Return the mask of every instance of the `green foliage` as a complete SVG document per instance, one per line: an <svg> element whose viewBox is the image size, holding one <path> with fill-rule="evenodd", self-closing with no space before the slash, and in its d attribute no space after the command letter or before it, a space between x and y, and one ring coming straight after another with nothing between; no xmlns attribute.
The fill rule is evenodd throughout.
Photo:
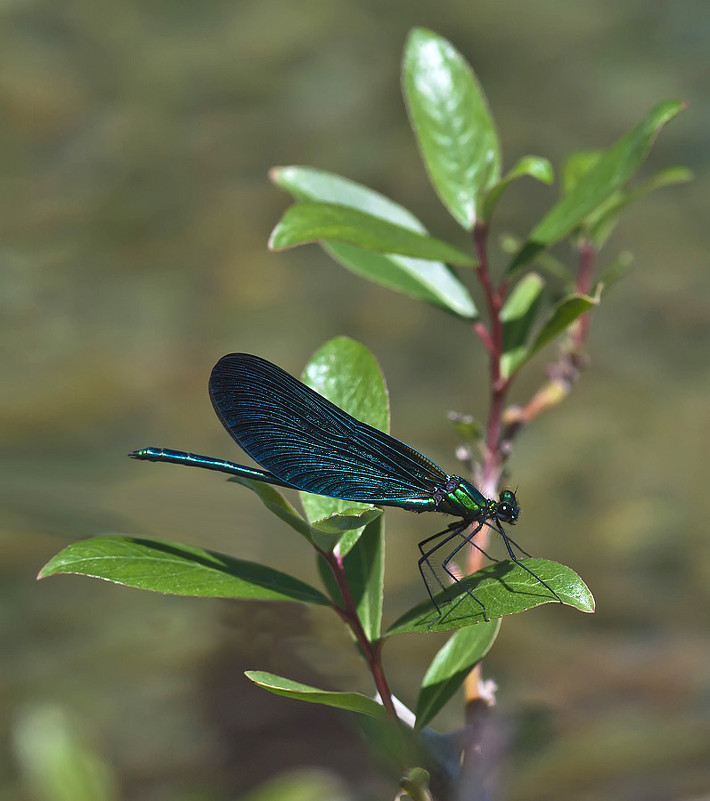
<svg viewBox="0 0 710 801"><path fill-rule="evenodd" d="M263 671L246 671L245 675L256 684L274 694L308 702L331 706L381 719L385 717L383 708L379 703L364 695L354 692L333 692L323 690Z"/></svg>
<svg viewBox="0 0 710 801"><path fill-rule="evenodd" d="M344 205L311 202L296 204L288 209L270 236L269 245L272 250L277 251L298 245L322 240L347 243L369 250L385 253L393 253L426 260L447 261L460 266L475 266L475 261L470 255L443 241L394 224L375 216Z"/></svg>
<svg viewBox="0 0 710 801"><path fill-rule="evenodd" d="M470 66L447 40L426 29L415 29L409 36L403 60L403 88L411 123L431 181L440 198L450 213L464 229L471 230L479 217L483 194L499 181L501 169L501 155L497 132L484 95Z"/></svg>
<svg viewBox="0 0 710 801"><path fill-rule="evenodd" d="M266 566L190 546L170 542L118 536L106 536L79 541L68 546L48 562L37 576L41 579L54 575L72 573L98 578L136 588L177 595L201 597L236 598L254 600L293 600L314 604L324 604L328 601L320 592L301 581Z"/></svg>
<svg viewBox="0 0 710 801"><path fill-rule="evenodd" d="M481 661L493 644L500 629L500 620L459 629L438 652L429 666L423 679L415 710L417 730L426 726L451 698L477 663Z"/></svg>
<svg viewBox="0 0 710 801"><path fill-rule="evenodd" d="M329 241L320 243L335 260L356 274L375 283L437 306L465 319L477 317L476 307L467 289L448 266L441 261L416 259L391 253L379 253L340 242ZM341 204L367 213L420 234L427 234L426 229L414 215L403 207L371 189L331 173L307 167L290 166L273 168L270 173L271 180L298 201L316 201Z"/></svg>
<svg viewBox="0 0 710 801"><path fill-rule="evenodd" d="M559 241L577 228L618 190L622 188L635 174L648 153L652 144L661 128L686 107L683 101L669 100L660 103L651 110L635 128L602 154L595 154L588 159L585 168L578 169L574 180L569 180L570 189L530 232L524 245L511 262L508 272L512 274L527 263L540 250Z"/></svg>
<svg viewBox="0 0 710 801"><path fill-rule="evenodd" d="M493 117L473 69L450 43L430 30L414 29L406 43L402 71L403 90L410 120L428 176L444 207L471 237L470 251L434 237L410 211L373 190L345 178L310 167L290 166L273 168L270 179L295 200L272 231L269 246L276 250L317 242L342 265L360 277L441 309L472 325L490 357L491 397L488 427L464 415L453 420L469 451L481 444L482 473L500 484L515 427L558 401L568 391L581 362L590 312L600 301L602 292L625 274L631 259L625 252L613 259L605 270L596 271L596 257L614 229L621 213L632 203L660 187L690 179L683 167L663 170L632 188L630 184L662 127L684 108L682 101L666 100L651 110L636 127L609 148L572 154L562 168L562 194L525 237L506 236L502 250L509 255L507 270L497 279L491 274L487 250L487 231L502 195L524 176L549 184L555 179L552 165L542 156L525 156L504 174L503 156ZM292 601L333 608L349 628L379 692L379 702L359 693L325 691L257 670L246 674L254 683L275 694L352 711L379 721L395 717L394 702L385 680L381 652L386 638L395 634L457 631L436 655L423 680L416 706L416 727L425 742L426 727L494 644L502 617L556 601L585 612L594 612L594 598L580 577L567 566L541 559L498 562L471 573L436 597L441 616L427 599L403 614L382 634L384 583L384 524L381 508L302 493L303 515L272 485L234 477L314 550L325 593L273 568L181 544L115 536L85 540L66 547L41 570L39 578L62 573L75 573L149 590L190 596ZM373 355L361 344L341 336L326 343L304 368L303 381L358 419L384 431L389 431L389 400L385 380ZM530 360L552 342L561 345L553 373L562 377L552 389L545 383L521 413L504 415L504 404L513 379ZM408 772L402 785L412 798L429 798L428 773ZM546 249L567 238L579 261L574 270ZM477 283L487 313L485 323L465 282ZM546 283L558 283L551 297ZM477 267L458 274L454 267Z"/></svg>
<svg viewBox="0 0 710 801"><path fill-rule="evenodd" d="M487 615L491 620L531 609L542 604L558 602L556 598L541 584L535 576L544 581L554 590L563 603L585 612L594 612L595 604L592 595L580 577L568 567L552 561L540 559L525 559L520 562L536 575L531 575L523 567L508 560L492 564L467 577L443 593L438 594L435 599L444 613L440 619L429 601L419 603L399 618L386 632L386 636L411 632L448 631L483 622L484 617L480 603L485 604ZM475 595L475 599L468 594L466 590Z"/></svg>

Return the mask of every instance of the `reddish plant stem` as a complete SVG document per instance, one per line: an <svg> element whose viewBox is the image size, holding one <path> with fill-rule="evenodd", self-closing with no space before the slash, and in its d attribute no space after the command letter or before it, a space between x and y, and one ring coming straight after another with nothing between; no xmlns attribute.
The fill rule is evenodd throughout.
<svg viewBox="0 0 710 801"><path fill-rule="evenodd" d="M343 561L337 551L326 551L316 547L316 549L329 566L337 584L343 600L343 607L333 604L334 609L352 632L368 665L383 706L393 721L399 721L394 705L382 663L382 639L372 642L368 638L361 624L345 573Z"/></svg>
<svg viewBox="0 0 710 801"><path fill-rule="evenodd" d="M503 324L501 318L501 313L507 290L507 282L502 280L496 288L493 284L487 254L487 244L488 228L485 223L476 223L473 232L473 242L479 265L477 272L485 297L488 315L488 329L480 322L476 324L475 331L484 344L489 355L489 368L491 388L491 398L486 430L482 470L478 480L481 490L486 494L495 494L502 470L501 437L503 413L510 382L501 375L501 361L503 353ZM472 548L469 555L468 572L473 572L482 566L482 553ZM480 539L484 540L488 537L482 530Z"/></svg>
<svg viewBox="0 0 710 801"><path fill-rule="evenodd" d="M592 287L596 257L596 250L590 241L585 239L580 244L578 270L576 280L576 290L581 294L590 294ZM571 335L574 351L580 351L587 341L591 319L590 314L584 314L579 320Z"/></svg>

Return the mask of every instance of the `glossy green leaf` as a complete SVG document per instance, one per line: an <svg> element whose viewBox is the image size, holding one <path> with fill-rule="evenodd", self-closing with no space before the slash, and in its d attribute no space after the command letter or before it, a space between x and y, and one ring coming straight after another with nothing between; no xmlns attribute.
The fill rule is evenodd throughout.
<svg viewBox="0 0 710 801"><path fill-rule="evenodd" d="M498 634L500 627L500 619L458 630L435 656L424 677L416 707L416 728L420 729L427 725L451 698L456 692L472 669L489 651Z"/></svg>
<svg viewBox="0 0 710 801"><path fill-rule="evenodd" d="M477 316L476 308L468 291L447 265L439 261L426 261L388 253L378 253L340 242L320 243L325 251L346 269L379 285L432 304L465 319L471 319ZM426 234L427 230L411 212L378 192L335 174L310 167L274 167L269 174L272 181L296 200L339 204L363 211L421 234Z"/></svg>
<svg viewBox="0 0 710 801"><path fill-rule="evenodd" d="M589 215L617 191L625 185L638 169L645 158L656 136L662 127L685 107L684 101L670 100L659 104L646 115L639 125L603 154L589 170L581 175L569 192L558 201L529 235L527 241L513 259L508 269L509 275L531 260L541 249L558 241L571 232Z"/></svg>
<svg viewBox="0 0 710 801"><path fill-rule="evenodd" d="M411 123L432 184L446 208L464 229L471 231L478 217L483 193L499 181L501 156L498 136L483 92L472 69L460 53L445 39L426 29L416 28L411 33L406 44L403 63L403 88Z"/></svg>
<svg viewBox="0 0 710 801"><path fill-rule="evenodd" d="M554 180L554 170L549 160L542 157L532 156L525 156L520 159L508 173L485 194L482 211L482 219L489 221L503 193L514 180L523 177L531 177L545 184L551 184Z"/></svg>
<svg viewBox="0 0 710 801"><path fill-rule="evenodd" d="M510 560L506 560L491 565L464 579L460 583L449 588L450 603L444 593L437 594L436 599L443 612L441 619L437 619L437 613L428 599L414 607L397 620L386 632L386 636L409 632L444 631L456 629L482 622L484 618L480 605L465 592L466 588L485 605L488 616L491 620L507 615L524 611L545 603L557 603L556 599L541 583L524 569ZM594 612L594 599L581 578L570 568L555 562L539 559L523 559L522 563L550 586L566 605L572 606L584 612Z"/></svg>
<svg viewBox="0 0 710 801"><path fill-rule="evenodd" d="M256 684L274 694L308 702L330 706L362 714L376 718L382 718L386 716L383 707L374 700L362 694L354 692L335 692L323 690L263 671L246 671L245 675Z"/></svg>
<svg viewBox="0 0 710 801"><path fill-rule="evenodd" d="M364 212L415 232L426 233L424 226L409 210L378 192L356 182L333 173L315 168L299 166L272 167L269 176L273 183L288 193L296 200L302 202L318 202L346 206Z"/></svg>
<svg viewBox="0 0 710 801"><path fill-rule="evenodd" d="M322 247L336 261L348 270L385 288L400 292L412 298L426 302L465 320L478 318L478 312L470 293L447 265L440 261L430 261L392 254L382 254L341 243L322 243Z"/></svg>
<svg viewBox="0 0 710 801"><path fill-rule="evenodd" d="M360 537L343 559L343 564L348 584L361 624L366 635L371 642L380 638L383 600L384 568L384 530L383 519L381 518L366 526Z"/></svg>
<svg viewBox="0 0 710 801"><path fill-rule="evenodd" d="M475 266L476 262L471 256L446 242L392 223L372 215L344 205L314 202L296 203L288 209L272 232L269 242L270 249L276 251L304 244L323 241L349 243L365 249L379 252L400 254L426 260L441 261L462 266Z"/></svg>
<svg viewBox="0 0 710 801"><path fill-rule="evenodd" d="M357 419L383 431L389 432L389 396L383 375L373 354L362 344L346 337L337 337L328 341L314 354L303 372L302 381L323 396ZM311 522L322 521L332 515L346 513L350 515L356 509L361 513L373 508L369 505L319 496L308 493L301 493L301 498L307 517Z"/></svg>
<svg viewBox="0 0 710 801"><path fill-rule="evenodd" d="M73 573L106 580L132 587L169 594L199 597L215 597L260 600L291 600L314 604L328 604L327 598L316 589L295 578L266 566L198 548L170 542L119 536L104 536L78 541L68 546L48 562L38 574L39 579L58 574Z"/></svg>
<svg viewBox="0 0 710 801"><path fill-rule="evenodd" d="M476 307L468 291L447 265L439 261L428 261L399 255L379 253L343 243L321 243L323 247L338 263L360 276L385 287L437 306L465 319L477 317ZM270 171L271 180L298 201L316 201L343 205L357 209L418 233L427 234L426 229L416 217L403 207L377 192L362 185L326 171L297 166L276 167Z"/></svg>
<svg viewBox="0 0 710 801"><path fill-rule="evenodd" d="M632 189L628 189L617 193L605 204L593 213L590 219L584 223L589 237L598 251L603 246L615 228L621 212L628 206L659 188L691 180L693 176L692 171L683 167L673 167L659 172L650 178Z"/></svg>
<svg viewBox="0 0 710 801"><path fill-rule="evenodd" d="M509 377L514 366L525 358L526 349L541 301L544 287L544 281L538 274L531 272L523 277L514 288L506 300L500 314L503 327L503 353L501 361L501 373L504 378Z"/></svg>
<svg viewBox="0 0 710 801"><path fill-rule="evenodd" d="M598 303L597 299L577 294L572 294L564 298L554 306L550 314L533 340L529 347L517 351L515 358L510 358L506 366L510 374L518 370L548 344L569 329L572 324L580 317L591 310Z"/></svg>
<svg viewBox="0 0 710 801"><path fill-rule="evenodd" d="M296 510L275 487L264 482L245 478L234 476L227 480L247 487L257 495L266 508L311 542L312 540L312 531L310 526Z"/></svg>

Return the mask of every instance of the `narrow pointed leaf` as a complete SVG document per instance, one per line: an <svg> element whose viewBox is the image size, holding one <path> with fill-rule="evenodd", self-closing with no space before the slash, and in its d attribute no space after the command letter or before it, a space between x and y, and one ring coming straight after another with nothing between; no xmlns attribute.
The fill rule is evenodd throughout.
<svg viewBox="0 0 710 801"><path fill-rule="evenodd" d="M489 651L498 634L500 627L500 620L495 620L458 630L437 654L427 670L423 680L416 708L416 728L420 729L428 724L456 692L472 669Z"/></svg>
<svg viewBox="0 0 710 801"><path fill-rule="evenodd" d="M598 303L597 299L577 294L573 294L564 298L555 306L530 345L511 353L505 364L508 376L517 371L547 345L570 328L577 319L592 309Z"/></svg>
<svg viewBox="0 0 710 801"><path fill-rule="evenodd" d="M603 288L605 295L610 288L628 272L633 263L633 257L631 253L627 251L622 251L609 265L606 269L601 272L598 279Z"/></svg>
<svg viewBox="0 0 710 801"><path fill-rule="evenodd" d="M227 480L247 487L257 495L266 508L294 529L308 540L312 542L312 531L310 526L296 510L275 487L262 481L256 481L241 477L235 476Z"/></svg>
<svg viewBox="0 0 710 801"><path fill-rule="evenodd" d="M383 599L384 565L384 530L383 519L381 518L366 526L360 537L343 560L343 564L349 587L362 627L371 643L380 637Z"/></svg>
<svg viewBox="0 0 710 801"><path fill-rule="evenodd" d="M419 259L393 254L384 254L366 250L342 243L321 243L324 250L342 266L354 273L381 286L404 294L414 299L426 302L466 320L478 318L478 312L470 293L448 266L441 261Z"/></svg>
<svg viewBox="0 0 710 801"><path fill-rule="evenodd" d="M263 671L246 671L245 674L252 682L274 694L308 702L330 706L362 714L376 718L385 718L385 712L382 706L372 699L359 693L353 692L335 692L323 690Z"/></svg>
<svg viewBox="0 0 710 801"><path fill-rule="evenodd" d="M569 194L579 182L599 161L606 154L603 149L578 151L570 154L565 161L562 173L562 194L565 195Z"/></svg>
<svg viewBox="0 0 710 801"><path fill-rule="evenodd" d="M631 204L643 198L657 189L674 184L690 181L693 176L692 171L683 167L673 167L659 172L647 180L635 187L618 193L591 216L585 227L589 232L589 236L597 250L603 246L615 228L621 212Z"/></svg>
<svg viewBox="0 0 710 801"><path fill-rule="evenodd" d="M501 373L504 378L508 378L514 365L524 358L526 349L541 301L545 281L537 274L532 272L525 275L515 287L507 299L501 311L501 320L503 324L503 354L501 362Z"/></svg>
<svg viewBox="0 0 710 801"><path fill-rule="evenodd" d="M447 262L462 266L475 266L475 261L470 255L443 241L394 224L375 216L346 206L326 203L305 202L290 207L272 232L269 242L270 250L280 250L303 244L322 241L351 243L365 249L386 253L394 253L421 259Z"/></svg>
<svg viewBox="0 0 710 801"><path fill-rule="evenodd" d="M648 113L637 127L623 137L600 157L588 171L583 173L569 191L545 216L529 235L527 241L513 259L508 269L508 274L514 272L532 259L541 249L558 241L571 232L589 215L624 185L635 173L645 158L656 136L662 127L685 107L684 101L668 100L659 104Z"/></svg>
<svg viewBox="0 0 710 801"><path fill-rule="evenodd" d="M546 184L552 184L554 180L554 171L550 161L542 157L532 156L526 156L521 158L507 174L486 193L483 203L482 216L484 220L489 221L503 193L512 182L521 177L531 177Z"/></svg>
<svg viewBox="0 0 710 801"><path fill-rule="evenodd" d="M461 584L468 588L485 606L489 618L494 619L507 615L524 611L545 603L557 603L556 599L539 581L518 565L508 560L493 564L464 579ZM436 597L443 614L440 620L429 599L419 604L400 617L388 630L385 636L409 632L444 631L456 629L482 622L484 618L480 605L466 594L462 586L455 585L448 589L452 602L448 602L446 595L442 592ZM539 559L523 559L523 563L555 591L565 604L586 612L594 612L594 599L581 578L570 568L555 562Z"/></svg>
<svg viewBox="0 0 710 801"><path fill-rule="evenodd" d="M106 580L132 587L169 594L200 597L214 597L262 600L293 600L313 604L328 604L327 598L316 589L293 577L268 567L215 552L171 542L119 536L106 536L79 541L70 545L50 560L40 571L38 578L64 573L73 573Z"/></svg>
<svg viewBox="0 0 710 801"><path fill-rule="evenodd" d="M476 318L477 310L469 292L447 265L439 261L429 261L392 254L383 254L342 243L321 243L323 248L339 263L356 274L385 287L437 306L465 319ZM326 171L300 166L274 167L270 172L271 180L298 201L316 201L343 205L357 209L421 234L427 234L425 227L411 212L383 195L362 185Z"/></svg>
<svg viewBox="0 0 710 801"><path fill-rule="evenodd" d="M412 31L406 44L403 63L403 88L411 124L433 187L450 213L464 229L471 231L478 217L483 193L500 179L500 147L496 130L483 92L472 69L460 53L445 39L426 29L417 28Z"/></svg>
<svg viewBox="0 0 710 801"><path fill-rule="evenodd" d="M533 357L544 347L564 332L580 317L592 309L598 303L597 299L578 294L574 294L564 298L555 306L531 345L522 363L518 363L516 369Z"/></svg>

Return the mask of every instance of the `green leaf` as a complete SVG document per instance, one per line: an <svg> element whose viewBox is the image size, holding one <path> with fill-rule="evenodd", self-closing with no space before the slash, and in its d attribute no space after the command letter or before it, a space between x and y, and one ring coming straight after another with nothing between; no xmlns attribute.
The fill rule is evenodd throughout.
<svg viewBox="0 0 710 801"><path fill-rule="evenodd" d="M500 315L503 326L503 353L501 361L501 373L504 378L509 377L515 364L524 358L527 344L540 304L544 287L544 281L538 274L531 272L523 277L510 294L506 300Z"/></svg>
<svg viewBox="0 0 710 801"><path fill-rule="evenodd" d="M570 193L584 176L597 164L606 151L597 149L598 150L587 150L575 152L569 155L565 161L562 173L562 194L566 195Z"/></svg>
<svg viewBox="0 0 710 801"><path fill-rule="evenodd" d="M325 203L307 202L294 204L288 209L272 232L269 242L270 249L276 251L303 244L321 241L328 241L349 243L365 249L386 253L394 253L426 260L441 261L463 266L476 266L472 256L443 241L394 224L380 218L347 206Z"/></svg>
<svg viewBox="0 0 710 801"><path fill-rule="evenodd" d="M507 272L511 274L528 262L542 249L558 241L571 232L587 217L618 190L623 187L639 168L661 128L687 105L683 101L669 100L659 104L649 112L639 125L603 154L590 169L582 174L567 194L558 201L529 235L527 241L513 259Z"/></svg>
<svg viewBox="0 0 710 801"><path fill-rule="evenodd" d="M411 801L433 801L433 796L430 790L430 773L422 767L407 768L400 781L400 787L406 794L402 799L411 799Z"/></svg>
<svg viewBox="0 0 710 801"><path fill-rule="evenodd" d="M436 261L428 261L392 254L378 253L342 243L320 244L340 264L354 273L385 287L437 306L465 319L474 319L477 315L476 308L468 291L446 264ZM405 208L377 192L362 185L326 171L297 166L275 167L270 172L271 180L298 201L316 201L342 205L357 209L421 234L428 233L421 222Z"/></svg>
<svg viewBox="0 0 710 801"><path fill-rule="evenodd" d="M246 671L245 675L256 684L274 694L308 702L325 705L356 712L375 718L386 718L384 708L374 700L362 694L354 692L335 692L323 690L263 671Z"/></svg>
<svg viewBox="0 0 710 801"><path fill-rule="evenodd" d="M424 676L416 708L416 728L420 729L427 725L452 697L473 668L489 651L498 634L500 627L500 619L461 629L454 634L436 655Z"/></svg>
<svg viewBox="0 0 710 801"><path fill-rule="evenodd" d="M483 92L472 69L460 53L445 39L426 29L416 27L408 37L403 60L403 89L411 123L433 187L450 213L464 229L471 230L478 219L483 193L500 180L501 160L498 136Z"/></svg>
<svg viewBox="0 0 710 801"><path fill-rule="evenodd" d="M237 476L234 476L227 480L247 487L257 495L266 508L294 529L308 540L312 541L312 531L310 526L280 492L271 485L258 481Z"/></svg>
<svg viewBox="0 0 710 801"><path fill-rule="evenodd" d="M329 501L334 501L338 504L349 504L340 512L335 512L319 520L312 521L312 540L321 550L330 551L337 545L346 552L355 544L364 527L382 515L382 509L370 506L313 495L307 497L305 493L301 495L304 508L310 513L327 506Z"/></svg>
<svg viewBox="0 0 710 801"><path fill-rule="evenodd" d="M480 443L484 435L484 427L482 423L471 415L452 411L448 413L448 420L451 422L460 438L465 442L475 444Z"/></svg>
<svg viewBox="0 0 710 801"><path fill-rule="evenodd" d="M659 172L650 178L632 189L617 193L591 215L590 219L585 222L585 228L589 231L588 235L597 250L601 248L616 227L621 211L633 203L643 198L657 189L670 185L690 181L693 176L692 171L683 167L673 167Z"/></svg>
<svg viewBox="0 0 710 801"><path fill-rule="evenodd" d="M484 604L489 618L493 619L523 611L545 603L557 602L555 598L535 577L509 559L489 566L471 575L448 589L451 604L445 593L437 594L436 599L444 614L439 620L435 609L429 600L419 604L400 617L386 632L386 636L409 632L444 631L456 629L482 622L484 618L480 605L466 593L466 588ZM522 563L550 586L566 605L572 606L584 612L594 612L594 599L581 578L570 568L555 562L539 559L523 559Z"/></svg>
<svg viewBox="0 0 710 801"><path fill-rule="evenodd" d="M389 430L389 397L383 375L373 354L361 344L347 337L337 337L326 342L312 357L302 375L303 382L355 418L386 432ZM369 505L314 495L307 493L301 493L301 498L307 517L311 523L323 520L333 515L346 513L350 516L355 509L364 512L373 508Z"/></svg>
<svg viewBox="0 0 710 801"><path fill-rule="evenodd" d="M382 517L366 526L363 533L343 560L343 564L349 588L358 613L358 617L369 641L373 642L380 637L383 599L384 567L384 527Z"/></svg>
<svg viewBox="0 0 710 801"><path fill-rule="evenodd" d="M551 313L538 333L528 351L523 363L529 360L548 344L564 332L581 316L598 304L598 300L584 295L572 294L559 301L553 308Z"/></svg>
<svg viewBox="0 0 710 801"><path fill-rule="evenodd" d="M39 573L38 579L58 574L73 573L102 579L132 587L169 594L198 597L213 597L261 600L291 600L314 604L329 604L327 598L316 589L293 577L263 565L238 559L222 554L176 543L119 536L104 536L79 541L70 545L50 560Z"/></svg>
<svg viewBox="0 0 710 801"><path fill-rule="evenodd" d="M506 364L509 376L518 370L535 356L545 346L569 329L578 318L592 309L598 303L598 299L578 294L570 294L557 303L554 307L530 346L519 350L510 358Z"/></svg>
<svg viewBox="0 0 710 801"><path fill-rule="evenodd" d="M631 253L627 251L622 251L608 266L606 269L601 272L598 278L599 284L603 286L604 293L606 294L610 288L628 272L633 262L633 257Z"/></svg>
<svg viewBox="0 0 710 801"><path fill-rule="evenodd" d="M486 193L483 204L482 217L485 221L489 221L502 194L513 181L521 177L532 177L546 184L551 184L554 180L554 171L550 162L543 157L531 156L526 156L521 158L507 174Z"/></svg>
<svg viewBox="0 0 710 801"><path fill-rule="evenodd" d="M24 706L29 699L24 700L13 712L13 752L23 775L23 790L18 790L18 797L40 801L117 801L121 796L116 778L109 764L96 749L96 744L87 731L82 730L63 708L51 703L33 701L30 706Z"/></svg>

